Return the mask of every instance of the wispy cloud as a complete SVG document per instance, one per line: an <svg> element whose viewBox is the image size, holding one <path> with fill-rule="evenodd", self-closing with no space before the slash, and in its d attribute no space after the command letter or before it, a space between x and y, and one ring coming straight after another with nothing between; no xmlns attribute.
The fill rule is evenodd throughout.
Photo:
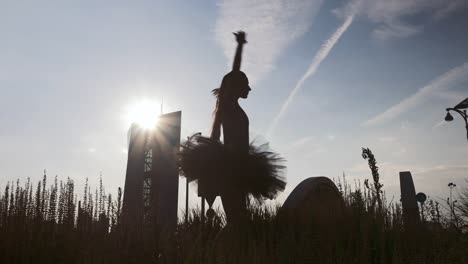
<svg viewBox="0 0 468 264"><path fill-rule="evenodd" d="M460 66L453 68L447 72L439 76L425 86L421 88L414 94L404 99L391 107L382 113L364 122L362 125L367 126L382 124L391 120L425 102L429 98L441 91L446 90L464 81L468 80L468 62L466 62Z"/></svg>
<svg viewBox="0 0 468 264"><path fill-rule="evenodd" d="M290 147L293 148L303 146L307 144L316 140L317 139L313 136L308 136L301 138L291 143Z"/></svg>
<svg viewBox="0 0 468 264"><path fill-rule="evenodd" d="M289 157L293 157L293 159L300 157L302 159L307 159L308 157L316 155L318 153L322 153L326 151L326 145L324 141L319 139L314 136L307 136L300 138L288 143L289 144L285 145L279 150L287 156Z"/></svg>
<svg viewBox="0 0 468 264"><path fill-rule="evenodd" d="M372 36L377 39L384 40L392 38L401 38L408 37L423 31L424 27L422 24L416 24L408 22L409 18L416 15L428 15L429 20L436 20L441 19L452 13L467 7L468 3L466 0L394 0L390 1L386 0L365 0L361 6L361 14L367 18L377 26L373 31Z"/></svg>
<svg viewBox="0 0 468 264"><path fill-rule="evenodd" d="M88 148L88 152L93 153L97 151L95 148Z"/></svg>
<svg viewBox="0 0 468 264"><path fill-rule="evenodd" d="M390 23L385 23L377 27L372 33L373 37L380 40L385 40L393 38L402 38L411 36L421 32L424 28L422 26L407 24L409 23L404 23L400 21L393 21Z"/></svg>
<svg viewBox="0 0 468 264"><path fill-rule="evenodd" d="M326 58L341 37L346 31L349 27L353 21L357 9L355 8L349 14L346 18L342 25L332 34L330 38L325 41L320 48L313 59L311 64L306 72L297 83L287 98L283 103L281 108L277 115L274 118L270 126L267 131L267 138L270 138L272 134L276 128L279 122L286 112L289 106L294 99L296 95L301 89L305 81L316 73L320 65Z"/></svg>
<svg viewBox="0 0 468 264"><path fill-rule="evenodd" d="M457 90L451 90L449 91L442 91L435 94L436 97L451 103L457 102L462 98L466 97L466 93L465 91Z"/></svg>
<svg viewBox="0 0 468 264"><path fill-rule="evenodd" d="M436 129L446 124L446 122L447 121L443 120L439 122L432 127L432 129Z"/></svg>
<svg viewBox="0 0 468 264"><path fill-rule="evenodd" d="M388 143L392 143L398 140L396 139L398 138L396 138L392 136L382 136L384 137L380 137L377 139L381 142Z"/></svg>
<svg viewBox="0 0 468 264"><path fill-rule="evenodd" d="M243 30L247 32L247 37L248 43L244 52L242 69L247 72L251 81L255 81L260 79L274 68L274 64L285 48L305 33L310 27L314 18L322 4L323 0L259 0L255 1L245 0L221 0L219 4L219 15L217 19L215 31L217 40L221 45L228 60L228 64L231 65L234 55L236 45L233 38L232 33L239 30Z"/></svg>
<svg viewBox="0 0 468 264"><path fill-rule="evenodd" d="M418 173L425 173L442 171L455 170L463 170L465 173L468 168L468 165L436 165L436 166L424 168L421 168L415 172Z"/></svg>

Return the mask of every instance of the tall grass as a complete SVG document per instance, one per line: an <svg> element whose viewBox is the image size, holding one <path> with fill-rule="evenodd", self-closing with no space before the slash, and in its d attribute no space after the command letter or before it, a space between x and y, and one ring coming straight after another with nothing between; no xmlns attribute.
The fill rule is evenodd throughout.
<svg viewBox="0 0 468 264"><path fill-rule="evenodd" d="M5 189L0 194L0 263L200 263L468 263L468 235L464 227L468 222L468 186L458 199L455 218L450 216L450 210L442 203L430 200L423 205L421 224L415 227L404 226L400 202L387 202L384 193L375 191L376 182L368 187L355 183L353 187L343 178L335 181L343 198L344 205L338 217L320 217L311 212L312 217L302 221L292 219L279 207L268 207L254 204L249 208L250 218L244 226L226 226L223 213L218 211L214 217L203 222L198 209L189 212L188 222L181 221L178 225L176 232L160 239L142 260L119 254L127 245L123 244L119 232L121 228L120 220L122 204L122 192L120 187L115 198L105 193L102 180L99 187L93 190L86 181L84 190L77 192L71 178L61 182L56 176L50 184L45 174L42 180L34 184L28 179L23 185L19 181L7 183Z"/></svg>
<svg viewBox="0 0 468 264"><path fill-rule="evenodd" d="M82 199L78 200L73 181L69 178L65 181L58 181L56 176L53 183L47 187L47 177L45 174L42 180L38 182L36 186L28 179L25 184L21 185L19 180L7 183L0 200L0 263L67 263L71 261L81 263L96 263L112 259L113 254L112 249L116 242L116 233L118 229L122 202L122 193L119 187L117 200L113 200L111 196L104 193L102 184L93 195L86 181Z"/></svg>

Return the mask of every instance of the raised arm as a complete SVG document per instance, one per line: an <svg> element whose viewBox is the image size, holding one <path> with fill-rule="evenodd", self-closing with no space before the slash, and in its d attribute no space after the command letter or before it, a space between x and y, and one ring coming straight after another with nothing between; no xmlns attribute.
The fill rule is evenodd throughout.
<svg viewBox="0 0 468 264"><path fill-rule="evenodd" d="M239 31L232 34L236 35L235 36L238 44L235 55L233 66L233 71L240 71L243 46L243 45L248 42L246 40L246 36L245 32L241 31Z"/></svg>

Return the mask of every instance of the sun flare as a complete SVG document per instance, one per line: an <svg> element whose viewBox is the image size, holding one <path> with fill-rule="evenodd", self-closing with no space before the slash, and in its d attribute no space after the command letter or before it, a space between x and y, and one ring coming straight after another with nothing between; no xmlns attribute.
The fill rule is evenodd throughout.
<svg viewBox="0 0 468 264"><path fill-rule="evenodd" d="M136 123L145 128L154 128L158 122L159 118L160 110L160 104L155 101L144 99L129 106L127 112L127 119L130 124Z"/></svg>

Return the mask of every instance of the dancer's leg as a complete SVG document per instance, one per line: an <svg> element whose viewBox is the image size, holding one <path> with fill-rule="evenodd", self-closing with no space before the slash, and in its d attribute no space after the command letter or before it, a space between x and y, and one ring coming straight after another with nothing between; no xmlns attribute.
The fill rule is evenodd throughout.
<svg viewBox="0 0 468 264"><path fill-rule="evenodd" d="M247 214L247 209L245 197L242 193L236 190L226 190L221 196L222 201L228 224L233 225L241 225L242 221L246 220Z"/></svg>

